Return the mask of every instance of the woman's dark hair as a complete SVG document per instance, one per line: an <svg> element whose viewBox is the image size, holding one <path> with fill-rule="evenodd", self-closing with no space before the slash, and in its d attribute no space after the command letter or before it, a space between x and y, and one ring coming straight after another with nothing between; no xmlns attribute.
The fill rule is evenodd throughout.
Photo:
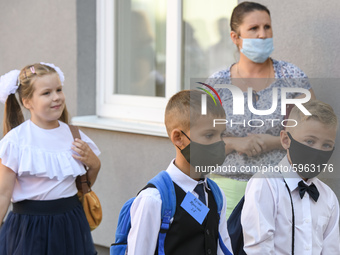
<svg viewBox="0 0 340 255"><path fill-rule="evenodd" d="M230 22L231 31L237 32L237 31L239 27L243 22L243 21L245 14L258 10L259 11L263 11L267 12L270 17L270 12L268 8L258 3L254 2L242 2L234 8L230 21Z"/></svg>

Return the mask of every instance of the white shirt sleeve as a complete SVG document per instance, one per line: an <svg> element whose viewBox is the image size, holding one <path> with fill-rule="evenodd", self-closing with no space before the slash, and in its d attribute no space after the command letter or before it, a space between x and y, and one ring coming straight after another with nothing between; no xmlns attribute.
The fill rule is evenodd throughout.
<svg viewBox="0 0 340 255"><path fill-rule="evenodd" d="M332 208L331 209L331 217L328 219L324 219L320 217L318 219L322 226L322 221L326 222L328 223L325 230L323 234L323 242L322 255L333 254L340 254L339 243L340 243L339 236L339 204L337 199L334 193L333 192L334 200L334 204Z"/></svg>
<svg viewBox="0 0 340 255"><path fill-rule="evenodd" d="M161 220L161 208L162 204L161 197L159 191L155 188L148 188L140 192L140 193L136 198L131 206L130 212L131 220L131 228L128 236L127 255L154 255L157 244L158 236L160 230Z"/></svg>
<svg viewBox="0 0 340 255"><path fill-rule="evenodd" d="M244 243L244 250L248 255L257 254L275 254L274 245L275 219L276 210L275 207L275 202L272 191L267 179L263 178L251 178L248 183L245 194L245 200L241 215L241 222L243 231Z"/></svg>
<svg viewBox="0 0 340 255"><path fill-rule="evenodd" d="M100 151L96 144L84 133L80 130L79 130L81 137L82 140L88 144L91 149L97 156L100 155L101 152Z"/></svg>
<svg viewBox="0 0 340 255"><path fill-rule="evenodd" d="M219 230L219 232L224 243L230 252L233 253L231 245L231 242L227 229L226 213L227 203L226 198L223 190L221 188L221 192L223 197L223 205L220 217ZM218 249L217 254L222 255L224 254L219 245L218 244ZM219 240L218 243L219 244Z"/></svg>

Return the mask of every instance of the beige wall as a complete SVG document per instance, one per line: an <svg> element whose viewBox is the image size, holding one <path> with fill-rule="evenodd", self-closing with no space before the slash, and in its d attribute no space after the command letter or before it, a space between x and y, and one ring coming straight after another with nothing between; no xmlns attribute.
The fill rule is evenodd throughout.
<svg viewBox="0 0 340 255"><path fill-rule="evenodd" d="M301 68L310 78L340 78L338 67L340 63L339 25L339 21L340 1L333 0L329 1L317 1L299 0L301 1L287 0L283 1L277 0L259 0L259 2L267 6L271 13L274 32L274 46L275 48L273 56L278 59L284 60L295 64Z"/></svg>
<svg viewBox="0 0 340 255"><path fill-rule="evenodd" d="M61 67L65 74L65 91L68 107L72 116L90 114L95 113L95 0L37 0L33 1L18 0L14 1L0 1L0 75L15 68L19 69L27 64L40 61L52 62ZM119 210L125 201L136 194L154 174L161 170L165 169L174 155L174 150L168 139L164 138L86 128L81 129L95 141L101 150L102 169L94 188L101 200L103 207L103 222L99 228L93 232L94 239L97 244L108 246L113 242ZM340 2L336 0L327 1L327 5L321 1L266 0L261 2L268 6L271 11L273 20L275 49L273 57L294 63L306 72L308 76L315 78L340 78L337 70L340 65L340 46L339 20ZM313 79L312 82L318 98L331 103L340 117L339 83L338 79ZM339 173L334 177L326 180L340 197ZM340 166L339 150L337 148L332 159L336 166ZM2 118L3 105L0 105L0 118ZM339 138L336 144L340 144Z"/></svg>
<svg viewBox="0 0 340 255"><path fill-rule="evenodd" d="M29 64L39 62L53 63L58 66L60 66L66 77L64 90L67 98L67 106L72 115L76 113L77 70L77 34L76 11L76 2L65 0L51 1L41 0L29 1L19 0L17 1L0 1L0 73L1 75L13 69L20 69Z"/></svg>

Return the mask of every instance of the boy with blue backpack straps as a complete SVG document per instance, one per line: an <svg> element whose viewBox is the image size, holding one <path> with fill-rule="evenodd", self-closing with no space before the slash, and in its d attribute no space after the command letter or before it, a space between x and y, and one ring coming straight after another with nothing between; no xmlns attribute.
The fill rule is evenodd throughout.
<svg viewBox="0 0 340 255"><path fill-rule="evenodd" d="M225 146L221 137L225 129L225 125L213 125L214 119L225 118L225 113L220 104L216 104L210 97L199 91L187 90L176 93L169 101L165 113L165 123L169 137L176 148L176 157L171 162L167 170L160 173L151 180L148 184L136 197L131 199L124 205L119 217L115 243L111 247L111 254L136 254L140 255L161 254L191 255L210 254L232 254L230 240L227 230L226 213L226 200L224 194L215 182L206 177L207 169L212 169L223 162L225 157ZM201 100L202 96L206 96L206 115L201 115Z"/></svg>

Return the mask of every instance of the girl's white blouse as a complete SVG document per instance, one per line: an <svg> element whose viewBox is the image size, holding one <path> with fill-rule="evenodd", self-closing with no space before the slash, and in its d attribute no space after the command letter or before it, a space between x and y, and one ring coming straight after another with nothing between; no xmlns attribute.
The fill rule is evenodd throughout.
<svg viewBox="0 0 340 255"><path fill-rule="evenodd" d="M75 153L71 148L74 140L71 132L67 124L59 121L59 127L52 129L44 129L39 127L29 120L23 123L6 134L4 138L0 141L0 153L1 163L9 168L17 174L17 178L12 197L12 202L18 202L26 199L35 200L52 200L75 195L77 191L75 184L75 178L79 175L85 174L85 170L81 162L73 158L71 154ZM92 140L80 131L81 139L87 143L96 155L100 154L99 149Z"/></svg>

